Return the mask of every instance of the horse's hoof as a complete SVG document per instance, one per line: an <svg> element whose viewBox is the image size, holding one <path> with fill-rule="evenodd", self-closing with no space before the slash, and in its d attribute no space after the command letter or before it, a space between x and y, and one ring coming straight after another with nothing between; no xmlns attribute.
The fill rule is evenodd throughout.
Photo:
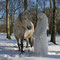
<svg viewBox="0 0 60 60"><path fill-rule="evenodd" d="M21 51L20 49L19 51Z"/></svg>
<svg viewBox="0 0 60 60"><path fill-rule="evenodd" d="M21 52L24 52L22 49Z"/></svg>
<svg viewBox="0 0 60 60"><path fill-rule="evenodd" d="M28 46L25 47L28 48Z"/></svg>
<svg viewBox="0 0 60 60"><path fill-rule="evenodd" d="M25 51L21 51L21 54L25 53L23 52Z"/></svg>
<svg viewBox="0 0 60 60"><path fill-rule="evenodd" d="M21 51L20 47L19 50L20 51Z"/></svg>

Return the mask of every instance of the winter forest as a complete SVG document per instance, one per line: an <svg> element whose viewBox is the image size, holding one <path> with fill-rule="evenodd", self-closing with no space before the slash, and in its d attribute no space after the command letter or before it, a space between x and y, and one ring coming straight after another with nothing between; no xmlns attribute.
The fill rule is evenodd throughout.
<svg viewBox="0 0 60 60"><path fill-rule="evenodd" d="M32 59L37 60L60 60L60 0L0 0L0 60L34 60Z"/></svg>

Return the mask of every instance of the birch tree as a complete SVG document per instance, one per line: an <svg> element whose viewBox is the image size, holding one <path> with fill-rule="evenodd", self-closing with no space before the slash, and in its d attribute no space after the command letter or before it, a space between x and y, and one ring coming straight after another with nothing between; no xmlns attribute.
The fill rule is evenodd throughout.
<svg viewBox="0 0 60 60"><path fill-rule="evenodd" d="M10 36L10 31L9 20L9 0L6 0L6 25L7 37L8 39L12 38Z"/></svg>

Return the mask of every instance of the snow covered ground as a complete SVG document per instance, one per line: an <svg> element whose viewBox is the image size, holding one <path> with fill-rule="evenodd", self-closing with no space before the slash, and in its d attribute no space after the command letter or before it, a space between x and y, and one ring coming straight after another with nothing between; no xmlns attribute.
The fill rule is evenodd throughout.
<svg viewBox="0 0 60 60"><path fill-rule="evenodd" d="M60 60L60 36L58 34L56 37L56 43L59 45L54 45L53 43L49 42L48 43L48 56L43 56L45 57L38 56L35 54L34 54L33 50L33 46L32 48L28 47L30 48L26 48L24 47L25 52L22 54L18 51L17 42L13 34L11 37L13 39L9 40L6 38L6 34L2 33L0 33L0 60L41 60L39 59L44 60ZM50 36L48 36L48 42L50 40Z"/></svg>

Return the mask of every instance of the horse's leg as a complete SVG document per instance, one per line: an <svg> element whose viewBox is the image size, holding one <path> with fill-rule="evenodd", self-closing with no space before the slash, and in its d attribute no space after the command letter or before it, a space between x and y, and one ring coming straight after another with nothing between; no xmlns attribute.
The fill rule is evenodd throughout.
<svg viewBox="0 0 60 60"><path fill-rule="evenodd" d="M33 46L33 43L32 38L29 38L29 42L31 47Z"/></svg>
<svg viewBox="0 0 60 60"><path fill-rule="evenodd" d="M27 39L26 48L28 48L28 45L29 41Z"/></svg>
<svg viewBox="0 0 60 60"><path fill-rule="evenodd" d="M23 52L23 43L24 37L22 37L21 40L21 52Z"/></svg>
<svg viewBox="0 0 60 60"><path fill-rule="evenodd" d="M26 48L28 48L28 45L29 43L32 48L31 38L29 38L29 41L27 38Z"/></svg>
<svg viewBox="0 0 60 60"><path fill-rule="evenodd" d="M16 37L18 46L20 52L20 47L21 43L20 45L20 39L15 36Z"/></svg>
<svg viewBox="0 0 60 60"><path fill-rule="evenodd" d="M19 50L20 52L21 48L20 45L21 47L20 40L21 39L18 39L17 42Z"/></svg>

